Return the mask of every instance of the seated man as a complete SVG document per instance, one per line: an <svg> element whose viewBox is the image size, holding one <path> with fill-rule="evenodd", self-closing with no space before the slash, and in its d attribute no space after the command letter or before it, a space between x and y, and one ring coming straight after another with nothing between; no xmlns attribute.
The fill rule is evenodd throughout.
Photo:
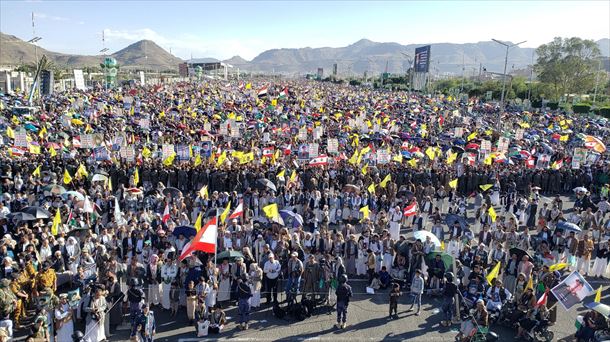
<svg viewBox="0 0 610 342"><path fill-rule="evenodd" d="M382 289L386 289L390 285L391 279L390 275L386 268L386 266L382 266L382 267L379 273L380 288Z"/></svg>

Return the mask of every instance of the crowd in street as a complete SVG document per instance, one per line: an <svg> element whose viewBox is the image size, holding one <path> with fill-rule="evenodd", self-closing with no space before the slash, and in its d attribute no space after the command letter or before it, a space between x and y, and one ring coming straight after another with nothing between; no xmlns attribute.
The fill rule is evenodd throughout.
<svg viewBox="0 0 610 342"><path fill-rule="evenodd" d="M527 111L509 106L505 112L479 99L378 90L317 82L206 81L114 89L72 90L41 98L24 113L24 94L0 95L0 198L0 342L22 331L33 341L108 341L119 327L128 324L134 341L152 341L157 331L154 311L187 316L198 336L222 334L227 324L226 309L238 307L237 327L249 330L251 311L270 306L277 315L300 302L306 316L312 307L336 308L338 330L347 327L352 278L364 278L370 290L387 292L390 316L395 318L397 302L408 302L419 316L422 295L442 296L442 325L452 325L457 300L475 313L461 324L460 337L467 341L508 303L512 303L511 322L519 322L518 338L528 333L541 318L555 323L558 307L551 289L573 270L589 278L610 278L609 161L605 145L610 139L608 121L550 110ZM579 333L584 342L608 331L608 319L592 310ZM207 230L214 231L212 252L186 251ZM575 202L573 208L564 208L565 195Z"/></svg>

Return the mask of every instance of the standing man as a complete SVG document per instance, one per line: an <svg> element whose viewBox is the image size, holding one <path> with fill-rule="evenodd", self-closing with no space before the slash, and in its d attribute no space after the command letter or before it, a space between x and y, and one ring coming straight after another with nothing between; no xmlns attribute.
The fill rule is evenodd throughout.
<svg viewBox="0 0 610 342"><path fill-rule="evenodd" d="M249 327L250 301L251 296L252 298L252 292L250 287L247 282L247 274L242 274L241 278L236 281L238 282L237 289L238 302L239 322L239 328L246 331Z"/></svg>
<svg viewBox="0 0 610 342"><path fill-rule="evenodd" d="M347 313L349 301L353 294L351 286L347 284L347 277L344 273L339 279L339 284L335 292L337 300L337 322L336 327L339 329L343 329L346 327Z"/></svg>
<svg viewBox="0 0 610 342"><path fill-rule="evenodd" d="M593 241L589 239L588 233L584 233L583 240L578 242L577 251L576 255L578 259L577 264L576 271L580 273L580 274L584 276L588 274L590 270L590 263L591 255L594 249Z"/></svg>
<svg viewBox="0 0 610 342"><path fill-rule="evenodd" d="M277 303L277 288L278 278L281 271L281 266L280 262L276 260L273 254L269 254L268 259L265 263L263 269L265 277L266 302L268 305L271 301L272 296L273 298L273 303Z"/></svg>
<svg viewBox="0 0 610 342"><path fill-rule="evenodd" d="M142 310L140 315L138 316L136 324L136 330L135 334L139 333L143 342L153 342L156 331L156 326L154 314L150 309L148 303L142 304Z"/></svg>
<svg viewBox="0 0 610 342"><path fill-rule="evenodd" d="M289 274L285 289L288 299L293 288L295 290L293 294L295 297L298 293L300 284L301 276L304 270L302 261L298 259L298 252L292 252L290 260L288 262L288 274ZM293 300L296 300L294 297Z"/></svg>
<svg viewBox="0 0 610 342"><path fill-rule="evenodd" d="M411 285L411 295L413 296L413 300L411 306L407 311L409 312L413 310L414 305L417 303L418 307L416 314L418 316L420 315L421 303L421 297L423 293L424 289L424 280L421 275L421 270L417 269L413 278Z"/></svg>

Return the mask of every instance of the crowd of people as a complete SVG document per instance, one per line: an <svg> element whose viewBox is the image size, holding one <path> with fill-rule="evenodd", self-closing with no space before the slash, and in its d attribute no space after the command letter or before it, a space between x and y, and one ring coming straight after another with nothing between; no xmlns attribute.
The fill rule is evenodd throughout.
<svg viewBox="0 0 610 342"><path fill-rule="evenodd" d="M556 111L527 111L509 106L506 112L480 100L397 92L308 81L244 82L207 81L111 89L71 90L38 99L32 107L25 107L24 94L1 95L0 260L1 331L8 338L23 329L32 341L104 341L120 326L129 323L133 340L152 341L157 330L153 310L165 310L174 315L186 315L199 336L222 333L228 321L224 310L237 305L239 329L249 329L251 311L266 304L282 311L280 302L307 301L330 309L336 302L337 328L345 328L352 289L348 279L363 277L372 290L388 290L391 317L405 293L412 294L411 308L420 313L422 294L443 296L443 325L452 324L457 294L462 307L473 307L475 319L465 318L460 337L468 341L480 326L489 326L488 312L501 312L505 303L514 302L513 322L520 322L518 338L527 333L542 315L555 322L558 301L549 294L545 305L537 305L538 299L572 269L587 277L609 277L609 164L605 144L610 138L608 121ZM192 239L214 217L218 226L214 253L183 253ZM592 314L596 325L586 338L606 329L608 321ZM574 199L574 208L564 208L563 195ZM499 262L500 270L488 284L487 277ZM548 268L561 263L567 264L557 271ZM85 326L79 335L74 325Z"/></svg>

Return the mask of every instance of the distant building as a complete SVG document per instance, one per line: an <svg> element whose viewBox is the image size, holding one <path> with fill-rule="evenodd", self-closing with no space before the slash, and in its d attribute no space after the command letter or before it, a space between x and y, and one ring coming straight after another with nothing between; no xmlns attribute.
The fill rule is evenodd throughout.
<svg viewBox="0 0 610 342"><path fill-rule="evenodd" d="M228 70L229 68L233 68L233 66L213 58L196 58L185 61L185 63L179 64L179 70L180 76L184 77L195 76L195 71L197 67L200 67L203 75L212 76L218 77L221 76L226 79L227 78Z"/></svg>

